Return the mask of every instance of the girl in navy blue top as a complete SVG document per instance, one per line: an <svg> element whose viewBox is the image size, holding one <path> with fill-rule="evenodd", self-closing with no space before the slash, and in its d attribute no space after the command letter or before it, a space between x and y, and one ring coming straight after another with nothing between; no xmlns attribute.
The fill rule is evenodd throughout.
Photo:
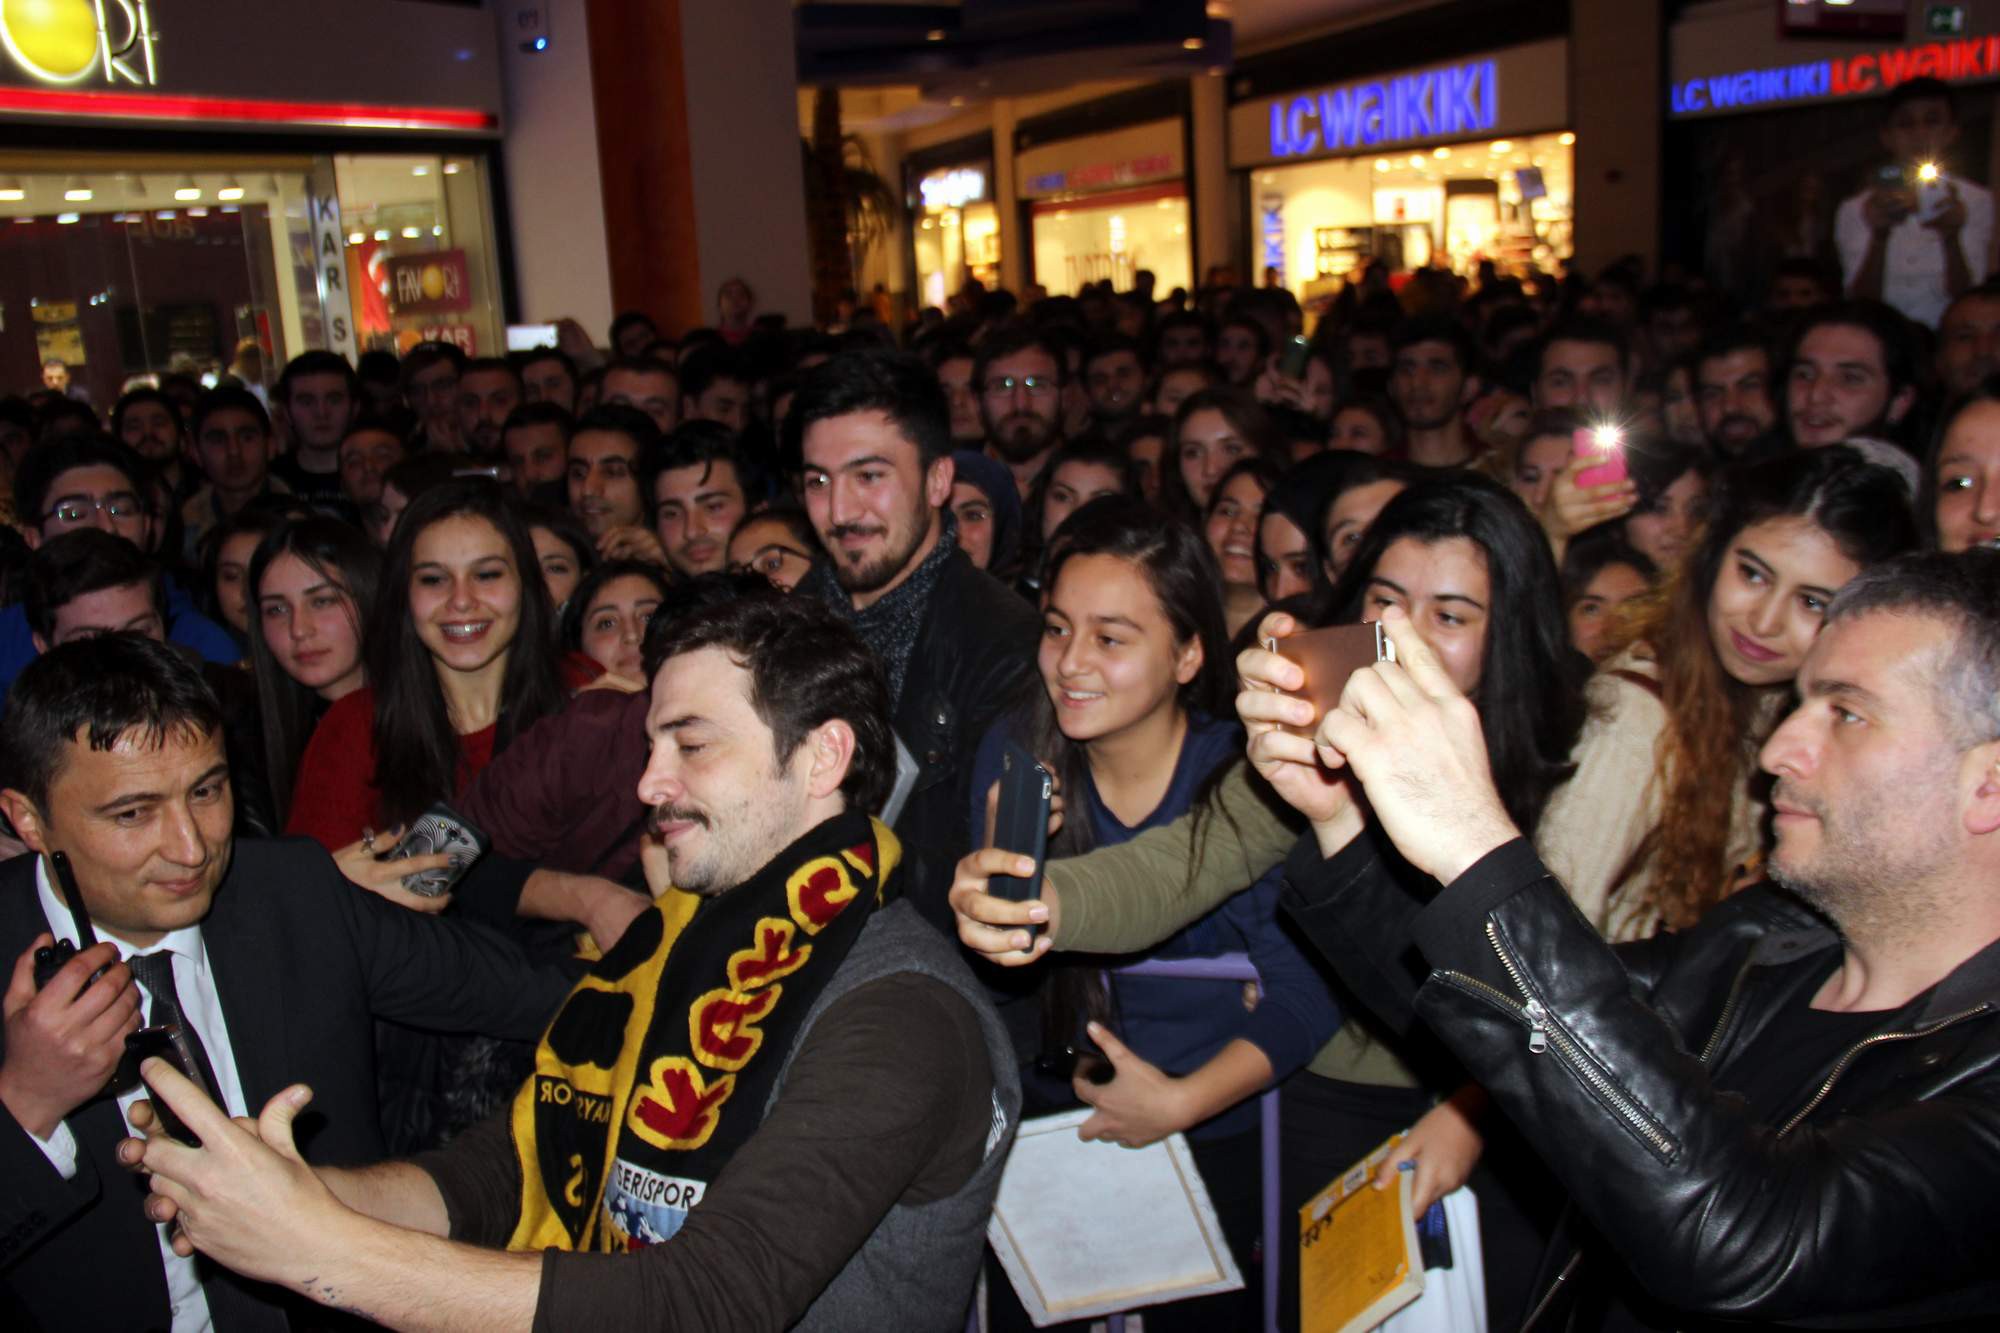
<svg viewBox="0 0 2000 1333"><path fill-rule="evenodd" d="M984 795L999 775L1003 745L1016 739L1061 775L1069 815L1051 843L1050 856L1076 854L1094 845L1120 842L1203 806L1203 792L1225 765L1241 760L1244 738L1231 713L1236 686L1213 560L1199 537L1137 500L1112 496L1080 508L1055 535L1038 665L1046 689L1031 718L1000 723L982 742L973 770L975 838L985 838ZM1239 1262L1249 1260L1257 1236L1259 1185L1254 1096L1301 1067L1332 1035L1341 1020L1327 985L1278 924L1276 870L1146 954L1152 958L1248 953L1263 990L1253 1002L1242 983L1133 977L1109 970L1138 959L1105 960L1066 972L1052 987L1051 1044L1082 1044L1082 1026L1116 1071L1109 1083L1076 1077L1074 1094L1097 1108L1079 1133L1137 1147L1185 1130ZM1175 1326L1184 1314L1208 1328L1225 1327L1237 1311L1148 1309L1148 1327ZM1249 1291L1259 1285L1245 1261Z"/></svg>

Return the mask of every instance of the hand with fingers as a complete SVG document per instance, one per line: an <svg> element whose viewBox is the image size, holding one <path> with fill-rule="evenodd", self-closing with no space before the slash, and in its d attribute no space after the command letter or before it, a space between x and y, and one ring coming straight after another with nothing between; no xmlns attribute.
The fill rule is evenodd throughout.
<svg viewBox="0 0 2000 1333"><path fill-rule="evenodd" d="M391 860L387 854L399 841L406 829L400 826L382 833L366 830L362 838L333 853L336 864L344 876L356 885L407 909L432 914L441 912L452 902L450 893L429 897L409 892L402 884L404 876L448 868L451 858L447 852Z"/></svg>
<svg viewBox="0 0 2000 1333"><path fill-rule="evenodd" d="M1571 539L1593 526L1626 516L1636 508L1639 498L1636 484L1629 479L1590 486L1579 485L1576 478L1579 471L1600 465L1601 459L1571 457L1555 473L1538 517L1559 560Z"/></svg>
<svg viewBox="0 0 2000 1333"><path fill-rule="evenodd" d="M1083 1141L1108 1140L1129 1148L1141 1148L1186 1128L1190 1120L1182 1095L1182 1082L1135 1054L1104 1026L1092 1021L1086 1029L1112 1067L1114 1076L1099 1083L1080 1073L1072 1081L1076 1096L1095 1110L1079 1127L1078 1134Z"/></svg>
<svg viewBox="0 0 2000 1333"><path fill-rule="evenodd" d="M38 991L34 981L34 954L54 941L45 931L18 958L0 1006L4 1012L5 1054L0 1066L0 1100L20 1125L45 1140L68 1114L103 1091L123 1054L125 1037L140 1028L140 994L128 968L108 941L78 952ZM93 982L90 977L101 968L108 969Z"/></svg>
<svg viewBox="0 0 2000 1333"><path fill-rule="evenodd" d="M1316 720L1312 703L1294 693L1305 685L1303 668L1276 652L1253 646L1238 655L1237 668L1242 688L1236 706L1247 736L1247 755L1255 770L1283 799L1307 818L1326 853L1345 845L1361 827L1361 817L1351 779L1339 754L1321 751L1312 739L1285 728L1311 728ZM1286 639L1304 628L1288 613L1272 612L1259 625L1257 642Z"/></svg>
<svg viewBox="0 0 2000 1333"><path fill-rule="evenodd" d="M958 863L948 899L956 920L959 939L968 950L1001 967L1020 967L1041 958L1052 946L1051 908L1047 901L1019 902L992 894L989 883L994 875L1032 876L1035 864L1031 857L993 847L972 851ZM1051 891L1044 869L1044 899ZM1039 934L1030 934L1029 926L1043 927Z"/></svg>
<svg viewBox="0 0 2000 1333"><path fill-rule="evenodd" d="M311 1089L299 1083L271 1097L256 1120L233 1119L167 1062L155 1058L144 1061L140 1071L153 1096L162 1099L202 1141L197 1149L149 1132L120 1142L116 1153L123 1166L151 1177L145 1216L158 1223L178 1222L175 1251L184 1255L197 1250L245 1276L282 1283L297 1291L344 1224L358 1217L344 1207L300 1156L293 1139L293 1121L311 1099ZM150 1106L134 1115L135 1128L152 1124Z"/></svg>
<svg viewBox="0 0 2000 1333"><path fill-rule="evenodd" d="M1399 606L1385 608L1380 618L1396 649L1396 662L1379 662L1352 675L1338 706L1322 718L1316 737L1321 753L1338 755L1360 781L1372 811L1401 853L1416 867L1447 885L1487 853L1519 836L1493 783L1478 714Z"/></svg>
<svg viewBox="0 0 2000 1333"><path fill-rule="evenodd" d="M1377 1190L1391 1188L1406 1162L1415 1174L1412 1196L1413 1209L1420 1214L1432 1204L1466 1183L1483 1150L1483 1138L1465 1100L1483 1106L1484 1096L1474 1084L1431 1108L1393 1149L1372 1183Z"/></svg>

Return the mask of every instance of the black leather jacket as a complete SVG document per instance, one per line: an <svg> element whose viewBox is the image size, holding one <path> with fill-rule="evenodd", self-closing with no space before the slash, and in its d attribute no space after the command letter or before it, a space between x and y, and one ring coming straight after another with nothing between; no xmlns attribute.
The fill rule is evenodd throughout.
<svg viewBox="0 0 2000 1333"><path fill-rule="evenodd" d="M966 816L971 765L979 743L997 717L1019 706L1040 684L1035 661L1041 618L1033 607L954 549L941 571L911 654L891 725L920 767L914 788L894 828L905 849L905 892L921 915L955 939L955 929L946 897L957 863L972 847Z"/></svg>
<svg viewBox="0 0 2000 1333"><path fill-rule="evenodd" d="M2000 943L1984 949L1849 1049L1780 1123L1770 1124L1730 1091L1730 1061L1759 1035L1807 1007L1841 943L1826 922L1788 894L1762 885L1731 898L1689 931L1613 948L1602 941L1523 839L1492 852L1426 905L1411 898L1387 872L1371 833L1324 861L1309 835L1288 861L1287 909L1365 1001L1392 1024L1427 1023L1534 1145L1644 1294L1690 1316L1822 1327L1879 1327L1995 1320L2000 1300Z"/></svg>

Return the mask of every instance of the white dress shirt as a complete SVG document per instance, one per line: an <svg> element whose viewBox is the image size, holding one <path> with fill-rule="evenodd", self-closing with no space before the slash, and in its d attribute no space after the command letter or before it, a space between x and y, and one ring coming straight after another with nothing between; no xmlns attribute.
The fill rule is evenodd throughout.
<svg viewBox="0 0 2000 1333"><path fill-rule="evenodd" d="M243 1092L199 925L171 932L150 948L135 948L98 926L99 939L113 944L122 960L163 949L172 953L174 981L184 1021L195 1031L209 1055L224 1108L232 1116L246 1115ZM192 1258L180 1258L172 1250L166 1226L157 1228L172 1317L172 1333L204 1333L212 1328L211 1313ZM45 860L37 857L36 882L41 908L56 939L77 941L72 914L50 884ZM48 1138L36 1141L64 1179L74 1178L78 1145L68 1124L62 1121ZM131 1104L149 1095L143 1084L117 1098L129 1128ZM138 987L143 1000L142 1019L151 1011L152 996L143 985Z"/></svg>
<svg viewBox="0 0 2000 1333"><path fill-rule="evenodd" d="M1946 260L1940 232L1925 225L1926 209L1918 208L1888 232L1884 251L1881 298L1912 320L1935 330L1951 298L1946 285ZM1971 285L1976 286L1986 278L1994 224L1993 195L1980 185L1946 174L1936 183L1941 198L1954 186L1967 211L1957 242L1963 251ZM1850 288L1873 239L1864 212L1868 189L1844 201L1836 214L1835 237L1841 260L1844 285Z"/></svg>

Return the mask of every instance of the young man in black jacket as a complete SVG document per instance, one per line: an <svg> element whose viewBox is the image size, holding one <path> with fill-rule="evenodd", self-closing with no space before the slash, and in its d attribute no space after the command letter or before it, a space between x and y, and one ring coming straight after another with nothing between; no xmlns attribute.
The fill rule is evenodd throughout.
<svg viewBox="0 0 2000 1333"><path fill-rule="evenodd" d="M1688 931L1614 949L1601 941L1506 818L1489 774L1477 716L1406 621L1390 621L1400 662L1358 671L1317 731L1318 757L1350 770L1366 793L1373 821L1280 722L1309 723L1296 668L1256 649L1241 658L1252 762L1314 825L1288 865L1290 911L1363 999L1393 1024L1428 1023L1561 1177L1584 1224L1583 1261L1555 1254L1573 1290L1593 1277L1611 1301L1586 1327L1687 1327L1690 1315L1762 1323L1832 1321L1839 1326L1972 1325L2000 1314L2000 556L2000 552L1909 556L1862 574L1840 593L1797 680L1802 701L1762 750L1762 765L1777 777L1773 886L1743 891ZM1384 842L1445 887L1426 905L1406 896L1383 868Z"/></svg>

